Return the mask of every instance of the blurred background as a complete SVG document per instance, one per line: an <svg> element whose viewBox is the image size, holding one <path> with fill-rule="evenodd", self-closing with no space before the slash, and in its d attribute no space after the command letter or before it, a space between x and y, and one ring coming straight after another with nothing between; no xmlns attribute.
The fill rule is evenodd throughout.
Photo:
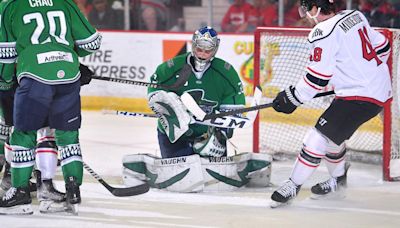
<svg viewBox="0 0 400 228"><path fill-rule="evenodd" d="M309 27L306 21L302 20L298 14L298 10L299 0L75 0L80 9L92 24L99 30L128 30L161 31L192 32L201 26L210 25L214 27L218 32L241 33L252 33L257 26ZM336 3L343 9L357 9L364 13L373 27L400 28L400 0L337 0Z"/></svg>

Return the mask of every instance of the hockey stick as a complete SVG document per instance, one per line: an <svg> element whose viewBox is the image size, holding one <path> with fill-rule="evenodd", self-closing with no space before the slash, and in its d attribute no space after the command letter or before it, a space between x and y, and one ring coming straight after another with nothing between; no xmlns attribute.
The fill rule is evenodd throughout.
<svg viewBox="0 0 400 228"><path fill-rule="evenodd" d="M120 83L127 84L142 86L145 86L153 88L157 88L173 90L179 89L181 87L186 83L191 74L192 70L192 68L190 64L185 64L182 68L177 75L177 79L174 84L170 85L164 85L151 83L147 82L137 81L122 79L106 77L96 76L92 76L93 79Z"/></svg>
<svg viewBox="0 0 400 228"><path fill-rule="evenodd" d="M244 128L248 127L252 125L257 115L258 110L254 110L256 111L248 113L246 117L232 116L220 118L216 118L211 120L206 120L202 121L195 119L193 123L202 125L218 127L225 128ZM103 114L112 114L124 116L140 117L144 117L159 118L155 114L141 113L124 111L116 110L103 110ZM252 101L252 106L258 105L261 101L262 93L261 89L257 87L254 92L254 97Z"/></svg>
<svg viewBox="0 0 400 228"><path fill-rule="evenodd" d="M147 183L146 183L136 186L124 188L119 188L113 187L108 184L94 171L84 162L83 163L83 167L98 181L112 194L118 197L133 196L145 193L149 191L150 187Z"/></svg>
<svg viewBox="0 0 400 228"><path fill-rule="evenodd" d="M136 117L143 117L158 118L156 114L150 113L133 112L117 110L102 110L102 113L105 114L110 114L123 116Z"/></svg>
<svg viewBox="0 0 400 228"><path fill-rule="evenodd" d="M243 117L225 117L221 118L217 118L211 121L211 120L200 121L196 119L195 118L191 124L198 124L202 125L218 127L227 128L245 128L249 126L253 123L253 120L249 120L249 118ZM110 114L122 116L135 117L140 117L159 118L154 114L143 113L137 112L133 112L117 110L103 110L102 112L105 114Z"/></svg>
<svg viewBox="0 0 400 228"><path fill-rule="evenodd" d="M225 117L241 113L253 111L268 108L273 106L273 103L269 103L260 105L253 106L241 109L237 109L225 112L206 114L197 104L197 103L191 95L187 93L183 93L185 94L182 94L181 99L184 104L193 115L198 119L202 121L219 118ZM334 94L334 91L329 91L325 92L319 93L318 94L313 97L315 98Z"/></svg>

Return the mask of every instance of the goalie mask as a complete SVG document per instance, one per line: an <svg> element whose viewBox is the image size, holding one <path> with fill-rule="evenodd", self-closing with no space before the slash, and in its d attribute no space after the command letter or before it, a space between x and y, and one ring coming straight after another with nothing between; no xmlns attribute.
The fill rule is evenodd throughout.
<svg viewBox="0 0 400 228"><path fill-rule="evenodd" d="M341 0L300 0L299 14L302 18L306 16L307 16L317 22L316 19L320 13L322 13L326 15L331 13L332 12L336 12L336 3ZM310 12L314 6L318 7L317 8L317 12L315 15L311 15Z"/></svg>
<svg viewBox="0 0 400 228"><path fill-rule="evenodd" d="M192 56L194 57L195 69L200 72L204 70L209 62L213 59L218 49L220 40L217 35L217 33L212 27L206 26L208 27L203 27L199 29L193 34L192 41Z"/></svg>

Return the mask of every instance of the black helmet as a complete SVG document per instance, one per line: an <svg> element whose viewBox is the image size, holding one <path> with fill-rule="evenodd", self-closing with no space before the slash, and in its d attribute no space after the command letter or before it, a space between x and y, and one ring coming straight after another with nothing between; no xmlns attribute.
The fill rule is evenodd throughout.
<svg viewBox="0 0 400 228"><path fill-rule="evenodd" d="M311 11L312 7L315 6L321 8L321 12L324 14L328 14L332 12L336 12L337 4L338 0L300 0L300 5L302 8L302 9L306 11L306 12Z"/></svg>

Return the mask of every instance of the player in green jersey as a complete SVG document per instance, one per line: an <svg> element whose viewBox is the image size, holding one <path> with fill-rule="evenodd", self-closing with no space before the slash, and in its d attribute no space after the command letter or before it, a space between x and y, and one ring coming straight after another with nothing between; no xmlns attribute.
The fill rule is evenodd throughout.
<svg viewBox="0 0 400 228"><path fill-rule="evenodd" d="M79 142L78 133L81 123L80 96L80 77L78 56L87 56L100 48L101 36L86 19L72 0L37 0L33 1L17 0L8 0L1 11L0 44L0 63L14 63L18 57L17 70L17 78L19 85L15 93L14 120L14 130L11 135L10 144L13 151L13 156L11 164L12 180L12 187L0 201L0 213L7 214L32 214L31 201L28 185L35 159L34 150L36 143L36 131L46 124L55 129L56 142L61 159L61 164L66 186L66 198L67 208L77 214L77 207L81 200L79 187L82 182L83 171L81 151Z"/></svg>
<svg viewBox="0 0 400 228"><path fill-rule="evenodd" d="M217 33L212 27L202 27L193 34L192 43L192 52L180 55L161 64L151 78L151 82L166 85L170 85L174 83L180 75L181 69L185 67L189 64L191 68L187 82L180 88L173 91L156 88L148 88L149 105L159 118L158 131L158 137L161 154L163 158L167 158L191 155L197 153L203 156L213 156L217 157L226 156L226 140L231 134L227 135L226 130L208 127L208 126L196 124L190 124L191 120L190 115L178 97L184 92L190 93L196 100L201 108L207 113L218 111L225 111L243 107L245 103L245 98L242 87L242 83L237 73L231 64L215 56L218 49L220 40L217 35Z"/></svg>
<svg viewBox="0 0 400 228"><path fill-rule="evenodd" d="M220 40L215 30L210 27L202 27L193 33L192 42L192 51L169 60L159 65L151 78L151 82L160 86L148 89L149 106L158 116L158 125L157 130L159 147L162 159L153 155L143 154L128 155L123 158L123 170L124 182L128 185L136 185L142 181L149 183L151 187L176 192L227 191L235 190L248 184L254 186L264 186L269 183L271 158L255 156L251 153L242 153L236 156L227 156L227 140L232 136L233 128L229 130L216 126L218 121L212 120L207 123L197 124L181 99L185 100L182 94L190 94L194 99L195 106L208 114L219 111L223 112L244 107L245 99L240 78L232 65L219 58L215 57L219 46ZM258 164L257 168L252 164L256 159ZM246 116L242 118L250 121Z"/></svg>

